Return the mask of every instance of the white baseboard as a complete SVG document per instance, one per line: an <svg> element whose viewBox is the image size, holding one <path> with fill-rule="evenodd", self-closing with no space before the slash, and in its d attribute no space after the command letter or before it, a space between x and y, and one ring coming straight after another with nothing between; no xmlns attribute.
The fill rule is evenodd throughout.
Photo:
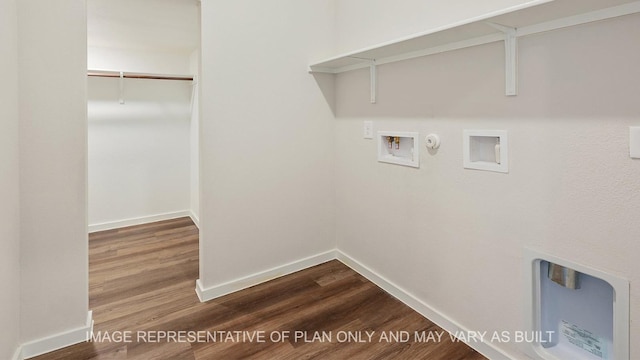
<svg viewBox="0 0 640 360"><path fill-rule="evenodd" d="M159 214L135 218L130 219L126 219L102 223L94 224L90 224L88 227L88 231L89 233L119 228L129 226L139 225L154 222L173 219L183 217L191 217L192 213L189 209L181 211Z"/></svg>
<svg viewBox="0 0 640 360"><path fill-rule="evenodd" d="M22 355L22 347L20 346L16 349L14 354L11 360L23 360Z"/></svg>
<svg viewBox="0 0 640 360"><path fill-rule="evenodd" d="M19 359L27 359L79 343L88 340L93 330L93 326L92 311L88 311L86 322L85 326L37 340L22 344Z"/></svg>
<svg viewBox="0 0 640 360"><path fill-rule="evenodd" d="M199 219L197 215L192 211L190 209L189 214L189 216L196 226L196 227L200 228L199 223Z"/></svg>
<svg viewBox="0 0 640 360"><path fill-rule="evenodd" d="M261 283L286 275L332 260L336 258L335 250L332 250L322 253L296 261L234 280L208 288L204 288L200 279L196 280L196 292L201 302L205 302L237 291L242 290Z"/></svg>
<svg viewBox="0 0 640 360"><path fill-rule="evenodd" d="M465 333L469 330L459 324L441 312L420 300L408 292L373 271L350 256L339 250L336 250L336 258L340 261L384 290L388 293L445 330L451 333L455 333L460 331ZM465 343L489 359L494 360L509 360L513 358L502 351L502 350L487 342L470 342Z"/></svg>
<svg viewBox="0 0 640 360"><path fill-rule="evenodd" d="M208 301L261 283L282 276L332 260L336 259L352 269L434 323L450 333L467 332L468 330L441 312L420 300L405 290L391 282L340 250L336 249L291 263L208 288L203 287L199 278L196 282L196 292L201 302ZM466 344L491 360L509 360L513 358L490 343L469 342Z"/></svg>

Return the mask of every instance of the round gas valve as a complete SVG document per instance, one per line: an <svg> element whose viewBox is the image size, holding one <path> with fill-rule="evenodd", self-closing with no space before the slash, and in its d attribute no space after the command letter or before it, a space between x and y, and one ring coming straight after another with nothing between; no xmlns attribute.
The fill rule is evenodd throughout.
<svg viewBox="0 0 640 360"><path fill-rule="evenodd" d="M430 134L426 136L425 143L427 148L432 149L438 149L440 145L440 139L438 135L434 134Z"/></svg>

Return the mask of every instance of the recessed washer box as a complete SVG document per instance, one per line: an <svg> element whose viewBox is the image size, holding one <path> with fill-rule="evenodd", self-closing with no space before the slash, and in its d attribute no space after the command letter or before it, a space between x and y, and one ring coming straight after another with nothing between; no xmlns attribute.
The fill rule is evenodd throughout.
<svg viewBox="0 0 640 360"><path fill-rule="evenodd" d="M378 147L378 161L388 163L419 168L419 134L416 132L404 132L382 131L377 131Z"/></svg>
<svg viewBox="0 0 640 360"><path fill-rule="evenodd" d="M503 130L463 130L463 168L508 173L508 143L507 132Z"/></svg>

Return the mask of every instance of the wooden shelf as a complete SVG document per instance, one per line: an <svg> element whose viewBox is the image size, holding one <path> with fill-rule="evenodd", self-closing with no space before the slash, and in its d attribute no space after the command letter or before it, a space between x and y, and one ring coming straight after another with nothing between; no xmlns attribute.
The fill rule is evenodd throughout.
<svg viewBox="0 0 640 360"><path fill-rule="evenodd" d="M355 51L339 55L310 65L310 72L335 74L362 68L371 68L372 91L372 102L375 102L375 66L398 61L500 41L505 41L507 61L507 95L516 95L516 80L517 38L524 36L640 12L640 1L618 0L533 0L524 4L464 21Z"/></svg>

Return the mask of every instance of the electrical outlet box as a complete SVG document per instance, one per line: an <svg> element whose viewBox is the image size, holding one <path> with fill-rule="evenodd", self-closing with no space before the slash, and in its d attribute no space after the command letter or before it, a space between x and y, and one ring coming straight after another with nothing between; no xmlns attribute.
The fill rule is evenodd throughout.
<svg viewBox="0 0 640 360"><path fill-rule="evenodd" d="M507 132L503 130L463 130L463 168L499 172L508 173L508 143Z"/></svg>
<svg viewBox="0 0 640 360"><path fill-rule="evenodd" d="M363 137L366 139L373 139L373 125L372 121L364 121L363 124Z"/></svg>
<svg viewBox="0 0 640 360"><path fill-rule="evenodd" d="M378 145L378 161L388 163L419 168L419 139L418 141L419 134L416 132L402 132L380 131L377 133Z"/></svg>

